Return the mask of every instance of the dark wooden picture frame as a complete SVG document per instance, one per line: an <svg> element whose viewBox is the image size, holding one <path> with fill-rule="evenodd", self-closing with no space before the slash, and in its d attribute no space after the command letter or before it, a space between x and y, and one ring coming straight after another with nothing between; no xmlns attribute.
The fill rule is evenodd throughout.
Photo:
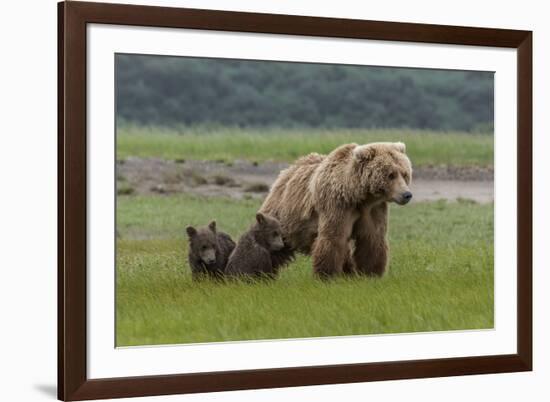
<svg viewBox="0 0 550 402"><path fill-rule="evenodd" d="M525 371L532 370L532 32L526 31L340 19L143 6L71 2L58 3L58 276L58 397L62 400L75 400L280 387L477 374ZM86 290L87 246L86 69L86 26L90 23L179 28L380 40L499 47L517 49L517 161L517 302L517 354L373 363L284 368L120 378L87 379L87 297Z"/></svg>

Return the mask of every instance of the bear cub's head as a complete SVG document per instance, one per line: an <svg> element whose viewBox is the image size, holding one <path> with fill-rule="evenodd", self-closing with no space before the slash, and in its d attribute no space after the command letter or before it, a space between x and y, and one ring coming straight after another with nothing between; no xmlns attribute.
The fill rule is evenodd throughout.
<svg viewBox="0 0 550 402"><path fill-rule="evenodd" d="M211 221L208 226L196 228L189 226L186 229L189 239L190 245L190 253L199 258L205 265L210 266L216 264L216 255L219 248L216 233L216 221Z"/></svg>
<svg viewBox="0 0 550 402"><path fill-rule="evenodd" d="M362 175L361 182L366 187L364 190L369 193L374 195L387 202L394 202L400 205L406 205L412 198L412 194L409 187L412 179L412 168L411 163L406 154L406 149L405 144L398 142L393 143L387 142L382 142L356 146L353 150L353 155L355 162L359 165L356 170Z"/></svg>
<svg viewBox="0 0 550 402"><path fill-rule="evenodd" d="M256 213L256 223L252 226L251 231L257 243L271 251L276 251L281 250L285 246L282 235L282 231L278 220L262 213Z"/></svg>

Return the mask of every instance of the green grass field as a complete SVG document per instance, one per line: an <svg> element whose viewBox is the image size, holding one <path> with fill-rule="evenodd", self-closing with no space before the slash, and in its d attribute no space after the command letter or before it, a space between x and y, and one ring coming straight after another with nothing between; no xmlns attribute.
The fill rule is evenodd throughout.
<svg viewBox="0 0 550 402"><path fill-rule="evenodd" d="M323 129L317 130L307 129L303 130L275 129L257 130L234 128L209 129L203 128L187 128L171 129L155 127L138 127L130 125L121 125L117 131L117 159L124 159L131 156L140 157L155 157L167 159L196 159L229 161L240 159L260 162L270 160L291 162L298 157L312 152L327 153L342 144L351 142L364 143L379 141L404 141L407 146L407 153L416 166L430 165L481 166L493 165L493 136L485 134L446 133L414 131L410 130L350 130L346 129L330 130Z"/></svg>
<svg viewBox="0 0 550 402"><path fill-rule="evenodd" d="M204 199L185 195L172 196L119 196L117 202L117 226L120 236L117 242L117 268L116 321L118 346L209 342L260 339L270 339L493 328L493 205L468 202L448 203L444 202L416 203L403 207L392 206L390 223L391 263L389 273L383 279L341 278L326 283L312 277L310 258L301 257L284 271L278 281L252 284L236 283L192 282L186 258L187 246L184 229L187 224L204 224L216 217L220 229L227 231L235 238L247 228L260 204L257 200L239 201L221 198ZM218 157L223 149L208 150L206 146L202 148L203 157ZM129 152L129 137L120 136L122 153ZM155 140L166 158L172 152L163 141ZM485 161L482 152L472 158ZM482 144L485 137L476 139ZM306 141L304 147L312 145Z"/></svg>

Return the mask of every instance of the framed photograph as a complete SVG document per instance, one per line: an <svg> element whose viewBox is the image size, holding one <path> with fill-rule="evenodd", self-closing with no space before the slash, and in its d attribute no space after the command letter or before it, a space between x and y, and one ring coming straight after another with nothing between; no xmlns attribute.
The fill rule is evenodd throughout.
<svg viewBox="0 0 550 402"><path fill-rule="evenodd" d="M532 32L526 31L80 2L58 3L59 44L58 315L58 396L62 401L523 371L532 370Z"/></svg>

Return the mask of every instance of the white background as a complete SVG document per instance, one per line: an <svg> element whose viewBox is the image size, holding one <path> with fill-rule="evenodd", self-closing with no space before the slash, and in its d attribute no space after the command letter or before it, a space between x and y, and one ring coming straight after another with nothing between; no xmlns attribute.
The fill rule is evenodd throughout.
<svg viewBox="0 0 550 402"><path fill-rule="evenodd" d="M0 218L2 276L0 287L2 321L0 366L2 379L1 399L12 401L54 400L56 375L56 6L53 0L29 0L24 2L3 2L1 30L0 94L2 101L2 144L0 148L1 195ZM549 257L545 229L550 222L545 200L550 194L547 188L550 159L543 154L550 144L550 125L544 113L550 105L548 72L550 68L550 33L544 1L507 2L494 0L453 2L425 1L362 2L343 0L336 2L265 0L261 2L228 0L192 1L147 1L151 4L354 18L529 29L534 31L534 57L535 207L535 250L535 372L464 377L250 391L182 396L159 397L149 400L198 401L229 401L332 400L344 398L348 401L362 401L367 398L389 400L455 401L489 399L503 401L531 400L542 401L548 398L547 380L550 376L550 325L545 311L550 303L549 293L545 288L550 281L547 265Z"/></svg>

